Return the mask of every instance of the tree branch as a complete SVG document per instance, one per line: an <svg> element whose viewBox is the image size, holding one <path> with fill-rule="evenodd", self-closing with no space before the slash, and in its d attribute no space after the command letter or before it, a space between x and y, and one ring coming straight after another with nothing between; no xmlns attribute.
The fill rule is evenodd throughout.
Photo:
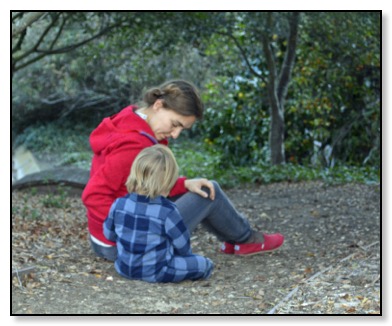
<svg viewBox="0 0 392 326"><path fill-rule="evenodd" d="M23 42L26 35L26 30L23 31L23 32L18 35L18 42L17 40L16 44L12 49L12 53L14 53L19 50L20 50Z"/></svg>
<svg viewBox="0 0 392 326"><path fill-rule="evenodd" d="M18 57L12 57L16 64L16 62L21 60L35 52L39 46L43 41L46 36L55 24L57 21L60 15L56 15L49 25L48 24L43 32L35 44Z"/></svg>
<svg viewBox="0 0 392 326"><path fill-rule="evenodd" d="M47 55L65 53L73 50L109 32L113 29L119 27L122 23L121 21L105 28L104 28L96 34L80 42L59 48L53 49L62 32L65 25L66 19L65 17L54 39L51 43L48 49L39 49L39 47L45 37L49 32L57 21L61 15L57 15L52 21L46 28L40 37L36 44L19 57L13 58L13 73L41 59ZM38 54L33 58L28 60L18 65L16 63L34 53Z"/></svg>
<svg viewBox="0 0 392 326"><path fill-rule="evenodd" d="M255 70L250 63L248 59L248 55L247 55L245 50L241 45L235 36L230 33L219 33L226 36L233 40L235 44L239 50L245 62L252 74L266 82L266 81L263 76L259 73L255 71Z"/></svg>
<svg viewBox="0 0 392 326"><path fill-rule="evenodd" d="M114 24L114 25L106 27L98 33L87 39L77 43L60 48L52 50L47 50L37 49L36 51L37 53L41 53L46 55L53 54L58 54L68 52L77 48L107 33L111 30L120 26L122 24Z"/></svg>
<svg viewBox="0 0 392 326"><path fill-rule="evenodd" d="M290 18L289 21L290 30L288 40L288 45L282 65L280 74L278 87L277 92L279 101L283 102L286 97L291 74L294 66L296 46L297 46L298 32L299 19L300 13L295 11Z"/></svg>
<svg viewBox="0 0 392 326"><path fill-rule="evenodd" d="M267 63L269 74L269 80L268 84L270 101L271 107L272 112L279 109L279 99L277 98L276 87L276 77L277 75L275 62L269 41L269 32L272 26L272 13L268 11L267 26L266 31L262 35L262 39L263 51L265 55Z"/></svg>
<svg viewBox="0 0 392 326"><path fill-rule="evenodd" d="M13 37L23 32L36 21L46 14L46 12L28 12L21 20L17 25L13 26L12 27L12 37ZM14 19L20 16L16 15L12 18Z"/></svg>
<svg viewBox="0 0 392 326"><path fill-rule="evenodd" d="M67 20L67 17L63 17L63 20L57 32L57 34L54 38L49 47L51 50L54 47L57 41L62 33ZM36 50L38 53L38 46Z"/></svg>

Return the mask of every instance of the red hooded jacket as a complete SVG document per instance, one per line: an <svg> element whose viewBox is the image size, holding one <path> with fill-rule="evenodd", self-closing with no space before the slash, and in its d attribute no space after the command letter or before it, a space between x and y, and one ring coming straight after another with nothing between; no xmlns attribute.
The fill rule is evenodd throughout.
<svg viewBox="0 0 392 326"><path fill-rule="evenodd" d="M134 160L141 150L152 145L157 142L153 137L154 133L146 122L134 112L137 106L128 106L118 113L110 117L104 119L90 135L90 144L94 154L92 160L90 178L82 194L82 200L87 209L88 226L90 234L99 240L110 245L116 244L107 240L103 234L103 223L107 216L111 206L114 200L127 194L125 183L129 175L132 164ZM169 194L173 196L185 193L187 190L184 185L186 177L180 177ZM167 140L163 140L158 143L168 145Z"/></svg>

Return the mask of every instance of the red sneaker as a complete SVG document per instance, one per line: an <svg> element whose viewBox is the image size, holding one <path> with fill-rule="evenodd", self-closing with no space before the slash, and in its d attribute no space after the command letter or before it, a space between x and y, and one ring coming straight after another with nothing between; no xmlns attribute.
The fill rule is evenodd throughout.
<svg viewBox="0 0 392 326"><path fill-rule="evenodd" d="M225 242L221 244L220 252L227 254L234 254L234 244L228 243L229 242Z"/></svg>
<svg viewBox="0 0 392 326"><path fill-rule="evenodd" d="M278 233L274 234L263 234L264 238L264 242L260 243L254 243L236 244L234 247L234 253L237 255L251 255L260 253L273 251L279 248L283 244L284 240L284 236Z"/></svg>

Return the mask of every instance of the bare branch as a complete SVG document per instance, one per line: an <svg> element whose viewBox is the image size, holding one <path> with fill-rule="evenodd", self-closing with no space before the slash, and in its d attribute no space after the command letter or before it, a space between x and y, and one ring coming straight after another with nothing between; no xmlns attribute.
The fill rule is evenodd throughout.
<svg viewBox="0 0 392 326"><path fill-rule="evenodd" d="M62 33L67 20L67 17L63 17L63 20L60 27L59 28L56 35L51 43L52 44L48 47L51 49L54 47L59 38ZM38 47L36 48L37 52L38 52Z"/></svg>
<svg viewBox="0 0 392 326"><path fill-rule="evenodd" d="M290 32L289 33L287 48L284 59L282 65L279 79L279 83L277 93L278 91L278 98L280 102L284 101L287 94L288 87L290 80L290 76L294 66L296 46L297 46L298 32L299 19L300 13L295 11L289 19Z"/></svg>
<svg viewBox="0 0 392 326"><path fill-rule="evenodd" d="M50 24L46 27L44 31L36 43L28 50L18 57L13 57L13 73L39 60L48 55L68 52L86 44L87 43L109 32L113 29L121 26L122 22L119 22L110 26L104 28L96 34L84 40L74 44L69 45L55 49L54 48L64 29L67 18L65 16L54 38L51 42L48 48L44 49L40 48L41 45L46 36L52 29L62 14L60 13L54 17ZM34 55L32 54L36 54L35 56L28 60L18 64L16 64L25 58Z"/></svg>
<svg viewBox="0 0 392 326"><path fill-rule="evenodd" d="M14 26L12 26L12 37L13 37L23 32L36 21L46 14L46 12L29 12L24 16L23 16L21 20ZM18 17L18 15L16 15L12 18Z"/></svg>
<svg viewBox="0 0 392 326"><path fill-rule="evenodd" d="M18 40L15 45L12 49L12 53L13 53L21 49L22 44L26 35L26 30L23 31L23 32L18 35Z"/></svg>
<svg viewBox="0 0 392 326"><path fill-rule="evenodd" d="M255 70L250 63L248 59L248 56L245 50L241 45L235 36L229 33L220 33L228 37L233 40L237 47L239 49L242 56L245 61L245 62L252 74L261 79L265 82L265 80L263 76L259 73L255 71Z"/></svg>
<svg viewBox="0 0 392 326"><path fill-rule="evenodd" d="M77 48L107 33L111 30L121 25L122 24L115 24L113 25L105 28L98 33L85 40L82 41L71 45L56 49L52 50L47 50L37 49L36 52L38 53L42 53L46 55L52 54L56 54L68 52Z"/></svg>
<svg viewBox="0 0 392 326"><path fill-rule="evenodd" d="M30 267L20 269L16 269L12 271L12 276L18 276L34 272L36 269L36 267L34 266Z"/></svg>
<svg viewBox="0 0 392 326"><path fill-rule="evenodd" d="M15 64L13 68L13 73L28 66L29 65L37 61L38 61L44 57L45 57L46 54L41 54L34 57L34 58L24 62L24 63L17 65Z"/></svg>
<svg viewBox="0 0 392 326"><path fill-rule="evenodd" d="M46 36L50 31L53 27L57 21L60 15L56 15L49 25L48 24L43 32L35 44L27 50L25 50L23 54L19 56L15 57L13 57L13 59L15 63L21 60L35 52L39 46L43 41ZM15 71L21 68L18 67ZM33 63L35 61L34 59Z"/></svg>

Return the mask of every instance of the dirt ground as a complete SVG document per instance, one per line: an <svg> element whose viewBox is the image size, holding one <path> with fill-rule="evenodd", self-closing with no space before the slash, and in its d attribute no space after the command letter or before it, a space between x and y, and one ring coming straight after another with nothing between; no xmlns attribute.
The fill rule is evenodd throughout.
<svg viewBox="0 0 392 326"><path fill-rule="evenodd" d="M85 210L79 198L65 193L40 194L34 189L12 192L12 270L15 274L12 278L12 315L33 314L94 314L144 314L248 314L380 314L380 186L351 184L341 185L329 185L319 182L281 183L266 185L251 185L226 191L237 208L247 216L253 226L265 232L279 232L285 235L286 240L284 246L276 252L244 257L218 253L220 244L216 238L200 227L192 235L193 252L210 257L215 262L215 269L211 278L206 281L188 281L177 284L151 284L138 281L129 281L116 274L112 263L95 257L91 251L86 236ZM22 272L26 267L34 270Z"/></svg>

